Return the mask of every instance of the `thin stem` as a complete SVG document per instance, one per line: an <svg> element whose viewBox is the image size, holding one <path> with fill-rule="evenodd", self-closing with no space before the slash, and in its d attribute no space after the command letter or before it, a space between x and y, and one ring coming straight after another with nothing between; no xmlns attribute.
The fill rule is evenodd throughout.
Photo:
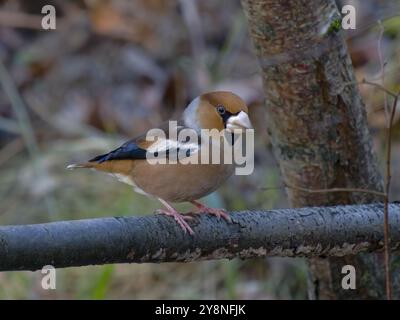
<svg viewBox="0 0 400 320"><path fill-rule="evenodd" d="M285 186L291 189L311 193L325 193L346 192L352 192L367 193L377 195L383 197L387 196L386 195L385 193L373 190L368 189L356 188L340 188L320 189L310 189L296 186L285 183Z"/></svg>
<svg viewBox="0 0 400 320"><path fill-rule="evenodd" d="M345 86L357 84L359 85L361 84L373 86L381 90L391 97L396 98L397 94L393 92L382 86L381 84L366 80L367 79L362 79L361 81L357 81L345 82L343 85Z"/></svg>
<svg viewBox="0 0 400 320"><path fill-rule="evenodd" d="M40 151L33 127L30 120L25 104L4 64L0 60L0 83L9 100L18 122L20 133L24 141L25 146L31 159L34 168L39 176L47 174L39 161ZM54 204L53 200L49 195L44 198L49 216L54 210Z"/></svg>
<svg viewBox="0 0 400 320"><path fill-rule="evenodd" d="M382 83L382 87L385 88L385 63L383 58L382 47L382 38L384 34L384 26L383 26L381 21L379 19L378 23L380 28L380 31L378 39L378 53L381 70L381 75L380 75ZM384 89L383 93L384 99L384 109L387 126L389 125L389 114L388 105L387 94Z"/></svg>
<svg viewBox="0 0 400 320"><path fill-rule="evenodd" d="M386 166L386 178L385 191L386 195L384 199L384 248L385 270L385 274L387 299L390 300L392 299L391 272L390 271L390 241L389 218L389 197L391 178L391 148L392 132L393 122L396 110L398 98L400 92L394 99L389 121L387 132L387 138L386 145L387 143Z"/></svg>

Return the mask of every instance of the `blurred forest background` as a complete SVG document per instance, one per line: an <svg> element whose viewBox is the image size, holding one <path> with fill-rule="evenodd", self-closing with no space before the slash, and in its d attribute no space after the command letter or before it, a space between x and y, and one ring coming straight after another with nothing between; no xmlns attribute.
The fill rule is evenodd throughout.
<svg viewBox="0 0 400 320"><path fill-rule="evenodd" d="M209 0L91 0L49 1L0 0L0 224L24 224L63 220L111 216L152 214L159 204L133 192L129 186L120 183L106 175L89 171L65 171L66 164L84 160L117 146L122 142L168 119L176 119L188 102L200 93L208 90L223 89L234 91L248 103L251 117L256 129L256 170L251 176L235 177L216 193L204 199L207 204L232 210L288 207L277 165L271 152L265 125L262 85L256 58L253 53L244 15L238 0L213 1ZM177 299L306 299L306 262L302 259L265 259L199 262L184 264L148 264L93 266L57 270L57 290L44 291L40 285L42 276L40 272L6 272L0 274L0 299L47 299L116 299L120 298ZM400 1L363 0L359 1L338 1L338 5L351 4L357 8L357 30L342 32L347 39L357 78L381 82L381 68L378 46L380 42L385 62L385 86L394 91L400 90ZM383 93L376 88L363 85L360 89L366 105L369 122L380 164L384 163L384 137L385 121ZM400 126L397 115L394 131L392 200L399 200ZM57 11L57 30L41 30L41 7L47 4L53 4ZM382 21L385 30L379 42L381 31L377 20ZM182 204L179 209L190 208Z"/></svg>

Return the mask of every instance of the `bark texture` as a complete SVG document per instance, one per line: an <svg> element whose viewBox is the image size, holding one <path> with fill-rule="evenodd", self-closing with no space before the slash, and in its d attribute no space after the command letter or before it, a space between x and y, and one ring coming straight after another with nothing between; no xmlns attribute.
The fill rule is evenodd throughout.
<svg viewBox="0 0 400 320"><path fill-rule="evenodd" d="M195 232L194 237L184 233L172 218L159 215L144 217L120 217L57 222L42 224L0 227L0 271L21 270L37 270L46 265L52 265L58 268L76 266L113 263L176 262L186 262L211 259L254 258L268 256L295 257L311 257L348 256L360 252L381 250L383 246L383 231L381 227L383 204L369 204L371 205L323 207L262 211L247 211L232 213L233 223L228 224L224 220L206 215L199 215L191 224ZM392 226L392 250L400 250L400 204L396 203L389 206L395 215ZM361 277L356 277L359 282Z"/></svg>
<svg viewBox="0 0 400 320"><path fill-rule="evenodd" d="M249 28L261 66L266 100L268 130L284 181L288 184L310 189L326 189L338 187L359 188L383 191L383 181L378 169L367 124L365 108L356 85L344 85L356 81L344 38L340 26L340 15L334 0L290 0L286 1L270 0L241 0L248 20ZM360 255L341 259L311 260L310 299L356 298L385 298L384 281L381 276L384 272L383 260L377 255ZM360 203L368 203L381 200L378 196L365 193L309 193L293 189L287 189L292 206L297 207ZM356 291L342 289L340 280L342 276L340 270L344 264L353 264L363 275ZM399 278L397 269L393 280ZM399 296L399 290L394 294Z"/></svg>

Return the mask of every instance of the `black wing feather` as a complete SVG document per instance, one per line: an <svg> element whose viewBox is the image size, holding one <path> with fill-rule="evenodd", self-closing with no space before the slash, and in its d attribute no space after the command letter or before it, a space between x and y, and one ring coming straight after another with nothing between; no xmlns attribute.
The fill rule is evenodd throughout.
<svg viewBox="0 0 400 320"><path fill-rule="evenodd" d="M118 148L108 153L97 156L88 161L102 163L106 161L113 160L134 160L139 159L144 160L148 157L160 157L165 156L168 158L170 154L174 154L180 151L180 147L176 148L173 147L167 150L159 151L154 151L152 155L152 153L148 153L146 149L139 147L138 142L140 142L147 137L143 135L135 139L128 141ZM159 128L165 132L168 138L168 123L167 123ZM190 148L186 150L184 157L188 157L192 154L192 150ZM182 124L178 124L178 131L185 128ZM200 145L200 136L198 142Z"/></svg>
<svg viewBox="0 0 400 320"><path fill-rule="evenodd" d="M95 162L102 163L106 161L112 160L116 160L139 159L146 159L146 150L141 148L133 141L128 141L118 148L108 153L101 155L97 156L88 162Z"/></svg>

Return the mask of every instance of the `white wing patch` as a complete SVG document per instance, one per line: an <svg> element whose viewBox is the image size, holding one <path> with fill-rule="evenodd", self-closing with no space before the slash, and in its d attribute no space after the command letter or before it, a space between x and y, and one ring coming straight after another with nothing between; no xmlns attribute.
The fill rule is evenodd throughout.
<svg viewBox="0 0 400 320"><path fill-rule="evenodd" d="M158 138L154 143L147 148L148 152L153 154L158 152L159 153L168 152L166 151L173 152L179 152L184 154L188 151L190 152L190 156L198 152L200 148L199 144L198 143L188 142L180 142L175 140Z"/></svg>

